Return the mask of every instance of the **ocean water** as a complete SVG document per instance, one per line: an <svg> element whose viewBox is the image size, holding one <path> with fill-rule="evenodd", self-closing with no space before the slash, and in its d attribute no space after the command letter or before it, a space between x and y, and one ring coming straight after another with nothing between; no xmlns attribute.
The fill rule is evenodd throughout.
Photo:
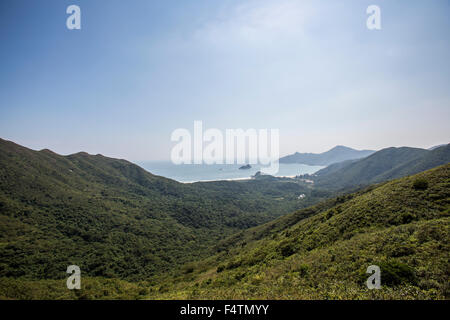
<svg viewBox="0 0 450 320"><path fill-rule="evenodd" d="M243 165L208 165L204 164L198 165L176 165L169 161L165 162L159 162L153 161L151 162L142 162L136 163L140 166L153 174L166 177L177 181L186 183L190 182L207 181L230 180L248 179L261 169L261 165L252 165L252 168L247 170L242 170L238 169ZM311 174L323 168L322 166L311 166L300 164L280 164L278 173L274 176L283 177L292 177L303 174Z"/></svg>

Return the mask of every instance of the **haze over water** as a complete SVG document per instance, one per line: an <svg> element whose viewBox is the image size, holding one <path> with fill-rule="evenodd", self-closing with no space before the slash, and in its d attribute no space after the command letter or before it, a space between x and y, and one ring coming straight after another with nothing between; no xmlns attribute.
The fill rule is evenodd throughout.
<svg viewBox="0 0 450 320"><path fill-rule="evenodd" d="M242 170L238 169L243 165L224 165L208 165L204 164L196 165L189 165L185 164L181 165L176 165L169 161L152 161L150 162L141 162L137 164L153 174L163 176L181 182L216 181L219 180L229 180L248 179L261 169L261 165L252 165L252 168L247 170ZM285 176L292 177L297 175L314 173L323 168L322 166L310 166L302 164L285 164L279 163L279 170L276 176L281 177Z"/></svg>

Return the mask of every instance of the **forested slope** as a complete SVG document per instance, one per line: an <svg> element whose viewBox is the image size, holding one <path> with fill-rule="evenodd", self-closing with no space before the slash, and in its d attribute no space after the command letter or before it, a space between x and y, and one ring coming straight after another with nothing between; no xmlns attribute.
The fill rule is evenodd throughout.
<svg viewBox="0 0 450 320"><path fill-rule="evenodd" d="M58 279L66 276L65 271L68 265L75 264L81 267L85 275L132 280L136 281L175 268L188 261L204 256L218 240L237 231L269 221L278 216L314 202L311 197L306 201L298 201L297 196L300 192L311 192L304 186L297 183L269 183L254 181L242 182L222 182L203 184L182 184L172 180L153 175L128 161L81 153L68 156L61 156L48 150L34 151L5 140L0 141L0 277L23 277L29 279Z"/></svg>
<svg viewBox="0 0 450 320"><path fill-rule="evenodd" d="M450 165L445 165L419 174L379 185L358 193L318 205L278 219L265 225L250 229L230 239L218 249L219 253L215 256L191 266L190 273L167 279L154 289L153 297L163 298L262 299L322 299L387 298L403 299L418 298L450 298L448 261L450 257L449 231L450 213ZM366 270L369 265L380 265L382 290L368 290L365 284L367 277Z"/></svg>

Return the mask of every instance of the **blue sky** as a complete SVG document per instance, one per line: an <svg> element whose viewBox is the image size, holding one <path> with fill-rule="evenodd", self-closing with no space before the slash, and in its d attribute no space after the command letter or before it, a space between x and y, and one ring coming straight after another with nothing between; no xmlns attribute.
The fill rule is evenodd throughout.
<svg viewBox="0 0 450 320"><path fill-rule="evenodd" d="M205 128L280 129L281 155L298 152L322 152L338 144L363 149L379 149L391 146L408 146L425 147L450 142L450 36L449 1L314 0L308 1L284 0L195 0L190 1L48 0L37 1L1 0L0 5L0 136L34 149L49 148L63 155L83 151L136 161L169 159L172 146L169 135L177 128L193 129L193 120L202 120ZM371 31L366 28L366 9L371 3L381 7L382 31ZM80 5L82 30L68 30L66 8L72 4Z"/></svg>

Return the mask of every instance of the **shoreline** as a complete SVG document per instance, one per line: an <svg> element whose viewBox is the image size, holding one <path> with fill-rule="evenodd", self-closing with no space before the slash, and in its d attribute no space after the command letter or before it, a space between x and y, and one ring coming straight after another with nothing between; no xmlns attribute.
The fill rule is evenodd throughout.
<svg viewBox="0 0 450 320"><path fill-rule="evenodd" d="M207 180L189 181L181 181L175 180L181 183L188 184L190 184L200 182L211 182L230 181L240 181L251 180L255 178L253 177L240 177L242 178L237 178L219 179ZM290 175L288 176L274 176L272 177L279 178L284 178L293 179L298 175Z"/></svg>
<svg viewBox="0 0 450 320"><path fill-rule="evenodd" d="M190 184L200 182L212 182L229 181L240 181L251 180L255 178L249 177L240 177L242 178L237 178L219 179L207 180L189 181L180 181L176 180L178 182L186 184ZM172 179L174 180L176 179Z"/></svg>
<svg viewBox="0 0 450 320"><path fill-rule="evenodd" d="M212 165L212 171L210 168L204 169L205 165L184 165L178 166L166 161L161 162L157 165L153 165L159 162L153 162L150 161L146 162L135 163L148 172L152 174L167 178L184 184L191 184L199 182L241 181L245 181L252 180L255 173L261 170L259 167L251 168L255 170L248 170L251 172L240 172L239 175L238 165ZM308 173L313 174L324 167L322 166L311 166L300 164L282 164L277 175L273 175L273 177L283 179L294 179L296 176ZM188 176L183 175L184 170L189 173ZM191 166L194 170L189 172ZM217 171L213 172L215 168ZM220 176L225 175L225 177Z"/></svg>

